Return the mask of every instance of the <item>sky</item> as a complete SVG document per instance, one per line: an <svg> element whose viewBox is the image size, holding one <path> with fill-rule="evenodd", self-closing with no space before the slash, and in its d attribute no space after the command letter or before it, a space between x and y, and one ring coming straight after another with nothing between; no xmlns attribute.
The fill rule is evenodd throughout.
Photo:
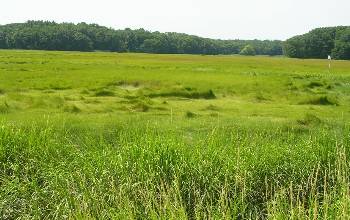
<svg viewBox="0 0 350 220"><path fill-rule="evenodd" d="M305 33L314 28L320 27L344 25L350 25L350 0L214 0L95 0L2 0L0 7L0 24L17 23L29 20L46 20L60 22L70 22L77 23L82 22L93 23L117 29L132 28L132 29L143 28L150 31L171 32L178 32L218 39L258 39L283 40L296 35Z"/></svg>

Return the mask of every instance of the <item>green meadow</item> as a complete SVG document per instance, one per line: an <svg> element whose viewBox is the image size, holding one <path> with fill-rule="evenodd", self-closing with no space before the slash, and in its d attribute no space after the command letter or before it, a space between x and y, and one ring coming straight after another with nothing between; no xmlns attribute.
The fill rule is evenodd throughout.
<svg viewBox="0 0 350 220"><path fill-rule="evenodd" d="M0 218L5 219L350 219L350 213L350 151L350 61L332 61L332 67L329 71L327 60L308 60L259 56L253 57L233 56L166 55L95 52L63 52L0 50Z"/></svg>

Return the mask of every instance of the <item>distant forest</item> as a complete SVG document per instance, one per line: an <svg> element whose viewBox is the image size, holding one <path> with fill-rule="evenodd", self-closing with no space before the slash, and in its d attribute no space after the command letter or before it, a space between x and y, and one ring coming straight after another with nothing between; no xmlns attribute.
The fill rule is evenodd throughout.
<svg viewBox="0 0 350 220"><path fill-rule="evenodd" d="M25 23L17 23L4 25L0 25L0 49L22 49L45 50L80 51L104 51L127 52L161 53L168 54L205 54L209 55L226 54L259 55L267 55L271 56L280 55L284 55L295 58L325 58L330 55L337 59L350 59L350 26L346 26L324 28L320 28L313 30L306 34L293 37L285 41L255 40L223 40L204 38L192 35L171 32L165 33L147 31L143 29L131 30L132 29L117 30L94 24L78 23L80 24L66 23L58 23L46 21L29 21Z"/></svg>
<svg viewBox="0 0 350 220"><path fill-rule="evenodd" d="M327 58L328 55L332 55L336 59L350 60L350 26L340 26L338 27L334 27L318 28L311 31L303 35L293 37L284 42L283 48L285 56L296 58Z"/></svg>
<svg viewBox="0 0 350 220"><path fill-rule="evenodd" d="M217 40L179 33L164 33L147 31L143 29L133 30L129 29L121 30L116 30L94 24L78 23L80 24L47 22L48 21L29 21L25 23L19 23L4 25L0 26L0 48L5 49L25 49L48 50L79 51L94 51L98 50L105 51L128 52L162 53L173 54L208 54L212 55L219 54L237 54L241 53L245 55L282 55L282 41L241 40Z"/></svg>

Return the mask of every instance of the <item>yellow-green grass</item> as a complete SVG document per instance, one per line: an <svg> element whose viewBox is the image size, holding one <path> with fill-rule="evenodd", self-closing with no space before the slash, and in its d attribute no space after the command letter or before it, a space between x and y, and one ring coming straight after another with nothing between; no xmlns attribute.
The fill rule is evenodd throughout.
<svg viewBox="0 0 350 220"><path fill-rule="evenodd" d="M130 219L245 219L249 218L268 219L350 218L349 169L350 67L350 61L333 61L330 72L327 60L302 60L276 57L169 55L62 52L0 50L0 218L7 219L21 218Z"/></svg>
<svg viewBox="0 0 350 220"><path fill-rule="evenodd" d="M172 108L175 115L188 111L193 111L199 114L212 113L212 111L206 111L208 106L215 106L220 115L251 117L272 117L280 119L298 118L306 112L329 118L347 117L350 98L350 80L349 76L350 62L342 61L334 61L332 70L328 73L328 62L323 60L302 60L281 58L259 57L223 56L163 55L98 53L55 52L23 51L4 51L0 51L0 84L1 94L0 99L2 111L13 112L38 112L57 113L68 112L76 110L82 113L128 113L136 111L146 111L152 114L168 114ZM217 99L207 99L199 97L191 100L191 95L183 97L183 93L188 94L196 93L205 94L212 90ZM326 98L330 103L318 103L321 98ZM142 105L149 105L147 109L142 108ZM332 104L339 104L335 108Z"/></svg>

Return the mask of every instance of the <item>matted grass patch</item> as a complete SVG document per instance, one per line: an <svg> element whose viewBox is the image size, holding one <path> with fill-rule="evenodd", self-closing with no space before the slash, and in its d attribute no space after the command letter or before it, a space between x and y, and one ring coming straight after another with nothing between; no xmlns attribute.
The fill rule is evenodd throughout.
<svg viewBox="0 0 350 220"><path fill-rule="evenodd" d="M339 101L335 97L321 96L316 96L318 97L313 97L300 102L300 104L318 105L332 105L337 106L339 105Z"/></svg>

